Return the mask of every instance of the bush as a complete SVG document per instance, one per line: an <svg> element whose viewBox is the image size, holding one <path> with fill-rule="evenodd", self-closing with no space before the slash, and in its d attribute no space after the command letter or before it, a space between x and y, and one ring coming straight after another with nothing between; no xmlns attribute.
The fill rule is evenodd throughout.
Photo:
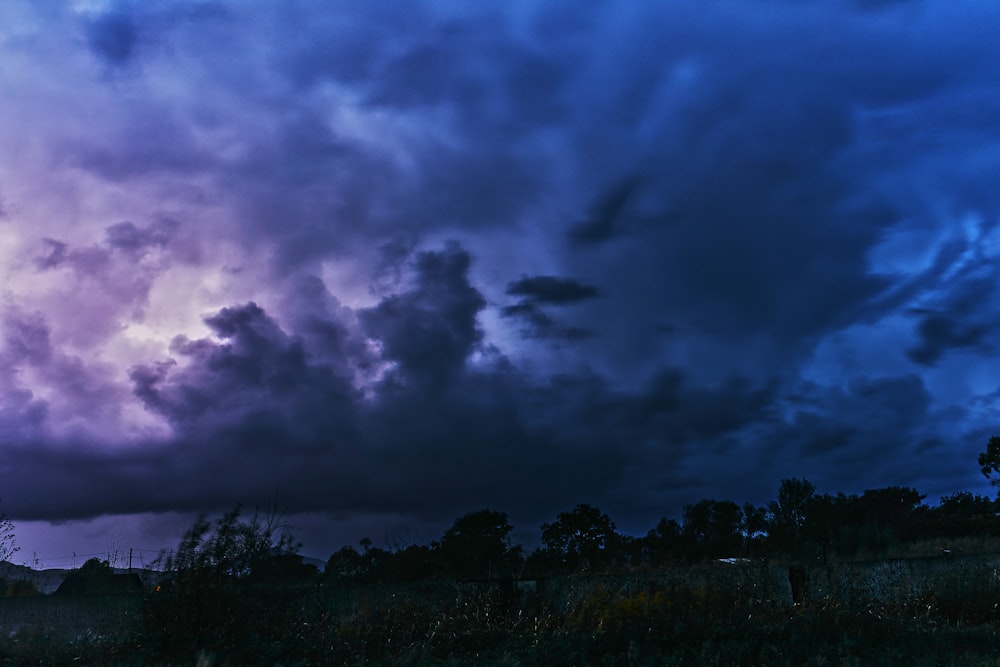
<svg viewBox="0 0 1000 667"><path fill-rule="evenodd" d="M202 516L185 533L176 551L163 554L160 560L167 573L163 581L149 597L146 606L146 621L151 640L167 655L186 660L197 651L207 651L235 662L258 660L295 637L294 628L304 622L302 600L315 588L316 570L302 565L294 540L273 515L241 520L238 506L225 514L212 525Z"/></svg>

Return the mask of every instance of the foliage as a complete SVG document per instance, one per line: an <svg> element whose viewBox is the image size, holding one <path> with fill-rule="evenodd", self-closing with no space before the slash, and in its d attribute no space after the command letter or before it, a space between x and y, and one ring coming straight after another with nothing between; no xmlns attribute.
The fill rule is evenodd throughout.
<svg viewBox="0 0 1000 667"><path fill-rule="evenodd" d="M596 508L586 504L579 504L572 511L559 513L555 522L543 524L541 539L548 559L559 567L571 570L589 571L603 568L612 563L619 540L614 523L609 516Z"/></svg>
<svg viewBox="0 0 1000 667"><path fill-rule="evenodd" d="M688 559L693 561L742 555L744 542L742 534L743 512L737 504L731 501L706 500L685 507L682 534Z"/></svg>
<svg viewBox="0 0 1000 667"><path fill-rule="evenodd" d="M921 536L928 537L960 538L971 537L1000 536L1000 501L969 492L960 492L941 498L937 506L928 508L923 517L919 532Z"/></svg>
<svg viewBox="0 0 1000 667"><path fill-rule="evenodd" d="M781 481L776 500L769 503L768 528L770 541L774 548L789 554L799 549L804 542L805 533L808 525L816 489L813 484L804 479L786 479Z"/></svg>
<svg viewBox="0 0 1000 667"><path fill-rule="evenodd" d="M346 545L330 556L325 565L324 572L326 578L338 582L346 582L361 581L362 576L368 571L368 561L354 546Z"/></svg>
<svg viewBox="0 0 1000 667"><path fill-rule="evenodd" d="M461 516L444 534L436 548L447 573L463 578L480 578L491 579L512 574L517 564L522 560L521 547L512 547L509 535L512 529L505 513L484 509Z"/></svg>
<svg viewBox="0 0 1000 667"><path fill-rule="evenodd" d="M95 557L87 560L79 569L77 573L83 576L104 576L112 573L112 569L108 561L103 561Z"/></svg>
<svg viewBox="0 0 1000 667"><path fill-rule="evenodd" d="M682 549L681 528L677 521L672 519L661 518L654 529L650 530L642 542L642 556L645 561L654 567L660 567L675 562L679 557Z"/></svg>
<svg viewBox="0 0 1000 667"><path fill-rule="evenodd" d="M982 474L989 479L991 484L1000 488L1000 436L992 436L987 443L986 451L982 453L978 456L978 461Z"/></svg>
<svg viewBox="0 0 1000 667"><path fill-rule="evenodd" d="M293 554L299 549L292 536L280 522L277 513L273 512L267 514L255 513L249 521L240 521L241 508L237 506L223 515L213 524L209 523L204 515L200 515L195 522L184 534L176 550L163 553L158 560L166 571L184 575L199 575L210 574L229 577L241 577L246 576L268 559L282 555Z"/></svg>
<svg viewBox="0 0 1000 667"><path fill-rule="evenodd" d="M276 513L256 514L248 520L240 520L240 507L235 507L212 524L201 515L184 534L176 550L162 554L160 560L167 576L146 604L147 625L156 644L165 652L185 654L194 650L227 651L235 657L254 651L273 638L273 633L286 631L282 624L302 614L297 602L309 589L309 569L303 567L296 553L298 546Z"/></svg>
<svg viewBox="0 0 1000 667"><path fill-rule="evenodd" d="M14 524L5 513L0 512L0 561L5 561L10 562L11 558L19 551L19 547L16 546Z"/></svg>
<svg viewBox="0 0 1000 667"><path fill-rule="evenodd" d="M742 517L741 532L743 536L745 556L758 556L762 544L768 535L768 514L766 508L756 506L751 503L744 503L742 510Z"/></svg>
<svg viewBox="0 0 1000 667"><path fill-rule="evenodd" d="M23 579L18 579L11 581L6 581L0 578L0 588L3 592L3 597L7 598L22 597L30 597L42 595L33 582Z"/></svg>

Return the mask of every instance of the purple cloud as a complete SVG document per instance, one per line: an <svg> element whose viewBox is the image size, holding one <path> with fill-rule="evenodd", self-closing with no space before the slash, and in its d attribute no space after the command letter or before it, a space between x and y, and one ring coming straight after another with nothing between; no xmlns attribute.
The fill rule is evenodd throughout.
<svg viewBox="0 0 1000 667"><path fill-rule="evenodd" d="M997 345L995 270L1000 249L995 68L999 10L944 2L821 2L764 12L753 3L708 7L687 3L622 7L366 5L217 1L212 2L67 4L13 2L0 7L0 84L11 93L0 114L0 260L5 280L0 305L0 473L5 509L16 519L67 520L212 510L281 491L292 509L356 527L362 518L403 517L433 533L440 523L487 504L539 523L581 501L598 504L635 529L706 495L764 502L782 477L810 476L827 491L859 491L851 485L902 484L935 494L981 485L974 456L995 420L997 386L984 369Z"/></svg>

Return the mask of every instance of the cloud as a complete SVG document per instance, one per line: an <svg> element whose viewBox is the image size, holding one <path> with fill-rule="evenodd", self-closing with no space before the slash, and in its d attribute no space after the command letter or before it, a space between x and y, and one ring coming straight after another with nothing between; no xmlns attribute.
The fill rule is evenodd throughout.
<svg viewBox="0 0 1000 667"><path fill-rule="evenodd" d="M596 287L584 284L570 278L562 278L554 276L526 276L508 284L506 291L508 295L527 297L526 300L537 303L546 303L559 305L573 303L599 296L600 292Z"/></svg>
<svg viewBox="0 0 1000 667"><path fill-rule="evenodd" d="M0 421L5 509L41 518L215 508L281 488L296 511L447 519L486 504L544 519L578 502L609 503L638 521L707 495L766 500L782 477L807 475L834 492L852 484L923 483L939 489L976 483L974 442L996 419L996 384L981 370L997 346L998 174L995 77L997 9L943 3L823 2L768 13L753 4L675 3L624 7L408 5L404 8L288 2L103 3L99 9L36 2L0 5L0 84L12 93L0 113L3 188Z"/></svg>
<svg viewBox="0 0 1000 667"><path fill-rule="evenodd" d="M988 331L985 325L974 325L962 330L954 319L938 314L928 314L921 319L918 329L921 344L906 351L907 355L915 362L924 365L932 365L939 361L947 350L972 347L981 344Z"/></svg>
<svg viewBox="0 0 1000 667"><path fill-rule="evenodd" d="M470 256L456 244L450 244L443 252L421 252L413 260L414 284L411 290L384 298L376 307L359 312L359 318L366 333L379 341L384 357L397 365L389 374L387 381L416 382L428 388L439 387L462 369L466 360L484 337L476 317L486 303L480 292L467 282Z"/></svg>
<svg viewBox="0 0 1000 667"><path fill-rule="evenodd" d="M595 287L570 278L542 275L538 276L524 276L519 280L508 283L505 294L524 297L515 304L505 306L499 311L502 318L518 319L522 323L521 335L527 338L540 338L570 340L579 340L590 336L591 332L582 327L561 324L541 307L545 305L565 306L600 297L600 291Z"/></svg>
<svg viewBox="0 0 1000 667"><path fill-rule="evenodd" d="M68 353L54 341L48 318L42 312L25 310L9 305L2 314L2 349L0 363L7 380L0 385L0 396L9 406L0 417L0 427L12 437L12 445L29 441L44 442L76 437L92 438L106 428L120 426L120 402L128 395L112 379L107 365L99 361L85 362L81 357ZM120 434L108 434L108 440L117 440ZM41 396L35 393L42 387Z"/></svg>
<svg viewBox="0 0 1000 667"><path fill-rule="evenodd" d="M342 338L368 337L380 352L374 363L385 370L381 377L352 375L348 369L372 364L370 346L324 345L322 336L293 336L255 302L227 307L205 318L212 335L196 340L179 337L171 344L171 359L132 367L130 378L135 396L172 427L168 438L114 453L83 442L64 450L53 442L11 450L11 461L41 479L66 485L59 499L34 493L24 483L11 486L11 509L26 517L86 517L127 507L134 512L223 506L234 498L260 501L277 490L292 511L396 512L404 507L424 519L446 518L455 507L490 502L535 516L541 507L571 506L585 487L595 500L615 497L638 443L659 442L663 448L661 463L690 456L692 440L717 438L738 432L773 402L773 391L737 378L716 387L694 387L680 370L668 371L639 392L622 392L597 375L582 374L539 381L512 366L505 358L481 349L475 318L483 303L466 279L471 257L456 244L437 251L421 251L408 262L405 287L358 314L356 323L341 306L313 313ZM16 354L20 360L45 355L26 348ZM358 377L371 378L367 394L355 384ZM42 326L30 317L11 326ZM319 303L316 283L305 302ZM42 453L61 451L54 461ZM70 470L90 472L72 478Z"/></svg>
<svg viewBox="0 0 1000 667"><path fill-rule="evenodd" d="M613 187L592 206L589 216L583 221L575 224L569 229L568 236L571 242L580 246L592 245L607 241L622 233L625 225L624 219L626 207L639 185L639 178L632 177Z"/></svg>
<svg viewBox="0 0 1000 667"><path fill-rule="evenodd" d="M138 28L132 14L123 7L119 6L99 15L88 22L86 28L87 44L94 54L110 66L119 67L127 64L134 56L139 41Z"/></svg>
<svg viewBox="0 0 1000 667"><path fill-rule="evenodd" d="M103 242L77 246L51 238L43 238L33 260L34 270L31 280L46 287L33 297L35 306L56 314L52 326L59 340L86 347L100 346L124 327L144 320L152 292L158 280L175 268L196 266L201 258L200 242L173 219L157 216L146 226L127 221L105 227Z"/></svg>
<svg viewBox="0 0 1000 667"><path fill-rule="evenodd" d="M528 338L566 340L581 340L591 336L592 332L582 327L563 325L542 309L536 301L528 300L523 300L517 303L503 307L500 311L501 317L520 320L522 326L519 333L524 337Z"/></svg>
<svg viewBox="0 0 1000 667"><path fill-rule="evenodd" d="M251 302L242 306L225 308L205 320L218 340L176 338L170 349L182 362L171 360L133 368L129 373L136 394L149 409L164 416L182 437L195 438L208 434L227 440L242 440L242 446L254 447L253 443L278 434L290 444L308 442L312 448L323 441L336 439L351 429L351 414L355 392L348 378L338 375L329 364L310 364L301 342L288 336L257 304ZM297 426L305 430L300 434L295 433Z"/></svg>

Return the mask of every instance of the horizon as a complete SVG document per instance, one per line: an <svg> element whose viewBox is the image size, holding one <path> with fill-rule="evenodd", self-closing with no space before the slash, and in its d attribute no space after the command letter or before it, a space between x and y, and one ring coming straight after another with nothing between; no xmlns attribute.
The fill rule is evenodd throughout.
<svg viewBox="0 0 1000 667"><path fill-rule="evenodd" d="M115 543L109 545L102 551L74 551L68 554L54 555L50 554L42 555L33 549L30 558L18 558L5 562L38 570L79 568L84 561L94 558L107 562L116 569L127 569L126 561L132 556L132 569L154 569L155 561L164 554L173 551L182 538L179 532L171 544L155 549L130 547L123 533L119 533ZM371 532L362 532L359 538L343 542L327 542L328 554L310 550L304 542L296 553L310 560L324 563L339 549L349 547L357 548L364 540L370 540L374 548L395 552L412 545L429 546L437 542L451 522L441 528L436 535L415 534L406 526L397 526L394 533L386 532L380 541L371 538ZM511 533L511 544L526 547L529 552L541 546L541 526L530 531L514 524ZM921 505L930 508L938 507L942 497L966 493L989 499L1000 504L1000 492L983 494L976 490L963 489L932 499L921 493ZM647 528L638 530L622 530L611 516L619 534L634 538L642 538L655 527L652 523ZM834 497L841 493L847 496L860 496L862 492L878 489L866 489L856 492L816 489L817 495ZM744 503L736 499L719 497L693 500L690 505L702 500L731 501L743 508ZM660 518L676 520L683 526L683 518L680 514ZM287 526L289 533L298 540L295 526ZM220 514L206 516L211 523L220 518ZM761 504L750 503L767 510L767 501ZM241 512L241 517L248 518L254 513ZM990 479L989 490L995 491L996 487ZM25 551L17 544L19 555ZM18 532L15 524L14 528L15 542ZM58 564L68 562L69 566ZM547 522L554 520L554 515Z"/></svg>

